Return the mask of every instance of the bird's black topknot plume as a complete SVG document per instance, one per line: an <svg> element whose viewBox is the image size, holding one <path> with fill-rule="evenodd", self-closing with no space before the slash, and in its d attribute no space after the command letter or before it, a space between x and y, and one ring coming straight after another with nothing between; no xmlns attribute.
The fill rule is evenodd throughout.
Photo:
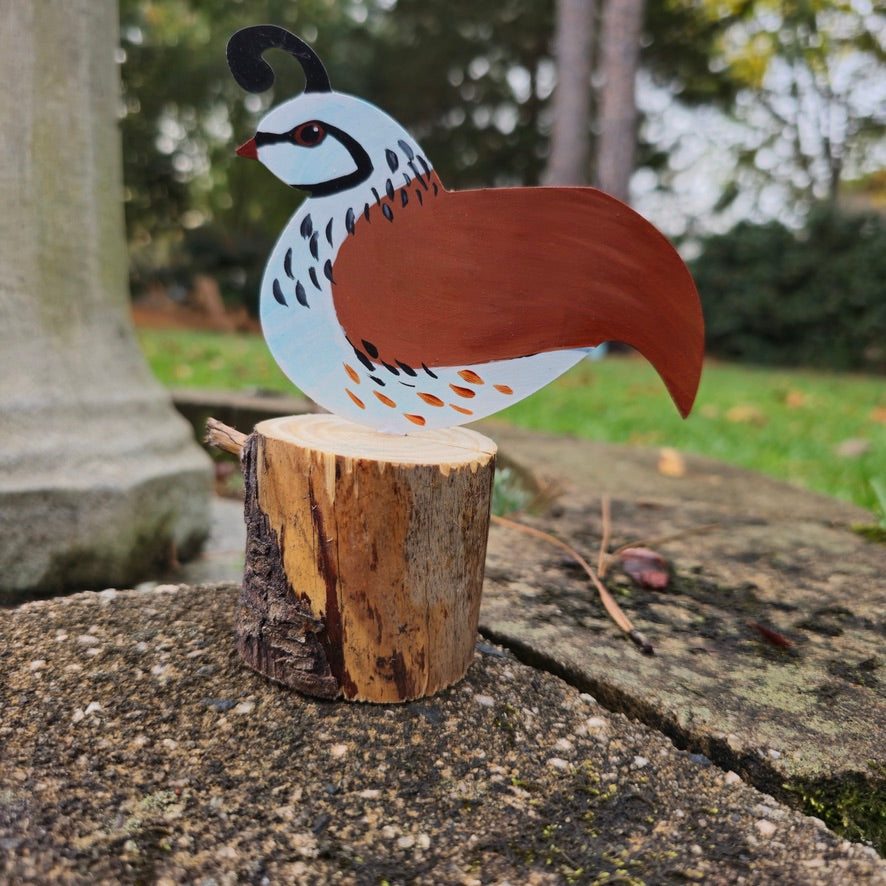
<svg viewBox="0 0 886 886"><path fill-rule="evenodd" d="M265 51L272 48L279 48L293 55L299 62L305 74L306 80L305 92L330 92L331 87L328 75L321 61L312 48L298 37L281 27L274 25L258 25L245 28L235 33L227 43L227 62L236 81L245 90L255 93L263 92L273 85L275 77L272 67L261 57Z"/></svg>

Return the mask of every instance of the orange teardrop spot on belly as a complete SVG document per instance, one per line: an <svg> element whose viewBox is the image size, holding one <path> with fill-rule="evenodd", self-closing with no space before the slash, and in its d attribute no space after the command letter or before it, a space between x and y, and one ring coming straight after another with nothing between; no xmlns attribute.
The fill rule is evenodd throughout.
<svg viewBox="0 0 886 886"><path fill-rule="evenodd" d="M470 384L479 385L485 384L484 383L483 379L475 372L469 369L465 369L458 372L458 375L466 382Z"/></svg>
<svg viewBox="0 0 886 886"><path fill-rule="evenodd" d="M417 392L419 397L427 404L437 407L441 407L445 404L440 398L432 394L421 392Z"/></svg>
<svg viewBox="0 0 886 886"><path fill-rule="evenodd" d="M511 395L514 393L512 388L510 386L502 384L495 384L494 388L501 393L507 395Z"/></svg>
<svg viewBox="0 0 886 886"><path fill-rule="evenodd" d="M346 363L343 364L345 370L352 381L356 384L362 383L358 374L355 369Z"/></svg>
<svg viewBox="0 0 886 886"><path fill-rule="evenodd" d="M473 415L473 411L455 404L449 404L454 410L462 414L467 415Z"/></svg>
<svg viewBox="0 0 886 886"><path fill-rule="evenodd" d="M404 416L410 421L417 425L422 426L426 424L425 418L419 415L413 414L404 413Z"/></svg>
<svg viewBox="0 0 886 886"><path fill-rule="evenodd" d="M459 396L466 398L473 398L476 394L476 392L470 389L450 384L450 388Z"/></svg>
<svg viewBox="0 0 886 886"><path fill-rule="evenodd" d="M348 389L345 389L347 393L353 402L361 409L365 409L365 405L353 392Z"/></svg>
<svg viewBox="0 0 886 886"><path fill-rule="evenodd" d="M377 391L373 391L374 394L380 402L389 407L394 408L396 407L396 403L388 397L381 393Z"/></svg>

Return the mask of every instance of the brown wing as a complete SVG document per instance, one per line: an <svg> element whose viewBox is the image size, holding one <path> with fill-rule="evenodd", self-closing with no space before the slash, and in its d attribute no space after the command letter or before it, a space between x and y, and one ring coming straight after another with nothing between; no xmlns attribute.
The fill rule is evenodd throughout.
<svg viewBox="0 0 886 886"><path fill-rule="evenodd" d="M623 341L640 351L658 370L684 416L691 406L699 381L703 351L703 323L697 291L685 265L668 241L638 213L602 192L587 188L523 188L446 192L435 177L426 191L415 183L401 192L373 207L342 246L334 267L334 303L339 320L352 343L369 342L372 359L415 366L467 366L554 350L593 346L608 340Z"/></svg>

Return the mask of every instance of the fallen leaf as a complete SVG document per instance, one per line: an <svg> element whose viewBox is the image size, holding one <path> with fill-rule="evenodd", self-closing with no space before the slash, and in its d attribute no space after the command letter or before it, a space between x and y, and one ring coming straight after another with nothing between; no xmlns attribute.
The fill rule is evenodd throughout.
<svg viewBox="0 0 886 886"><path fill-rule="evenodd" d="M683 477L686 473L686 466L685 459L681 453L677 450L669 447L665 447L660 450L657 468L660 475L667 477Z"/></svg>
<svg viewBox="0 0 886 886"><path fill-rule="evenodd" d="M785 405L789 408L795 409L805 406L807 402L807 397L806 393L800 390L792 389L787 392L785 396Z"/></svg>
<svg viewBox="0 0 886 886"><path fill-rule="evenodd" d="M877 406L870 412L870 419L875 422L886 424L886 406Z"/></svg>
<svg viewBox="0 0 886 886"><path fill-rule="evenodd" d="M773 645L785 648L789 648L795 646L794 642L782 634L773 629L754 621L746 623L761 635L765 639Z"/></svg>
<svg viewBox="0 0 886 886"><path fill-rule="evenodd" d="M856 458L870 451L871 447L871 442L864 438L849 438L841 442L835 447L834 451L837 456L845 458Z"/></svg>
<svg viewBox="0 0 886 886"><path fill-rule="evenodd" d="M725 414L726 419L731 422L749 424L757 426L764 426L767 422L767 417L761 408L753 404L737 404L729 409Z"/></svg>
<svg viewBox="0 0 886 886"><path fill-rule="evenodd" d="M669 563L663 556L648 548L640 547L633 547L621 550L618 555L622 568L631 579L641 587L656 590L663 590L667 588L669 581Z"/></svg>

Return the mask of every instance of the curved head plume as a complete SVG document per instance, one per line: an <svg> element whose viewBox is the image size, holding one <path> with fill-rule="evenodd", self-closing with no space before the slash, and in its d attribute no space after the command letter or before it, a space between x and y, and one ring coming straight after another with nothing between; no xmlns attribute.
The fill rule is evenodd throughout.
<svg viewBox="0 0 886 886"><path fill-rule="evenodd" d="M327 72L314 50L298 37L283 28L273 25L258 25L245 28L235 33L227 43L227 61L234 78L243 89L255 93L263 92L273 85L275 77L272 67L261 57L265 51L272 48L282 49L296 58L304 71L306 79L305 92L330 92L331 87Z"/></svg>

